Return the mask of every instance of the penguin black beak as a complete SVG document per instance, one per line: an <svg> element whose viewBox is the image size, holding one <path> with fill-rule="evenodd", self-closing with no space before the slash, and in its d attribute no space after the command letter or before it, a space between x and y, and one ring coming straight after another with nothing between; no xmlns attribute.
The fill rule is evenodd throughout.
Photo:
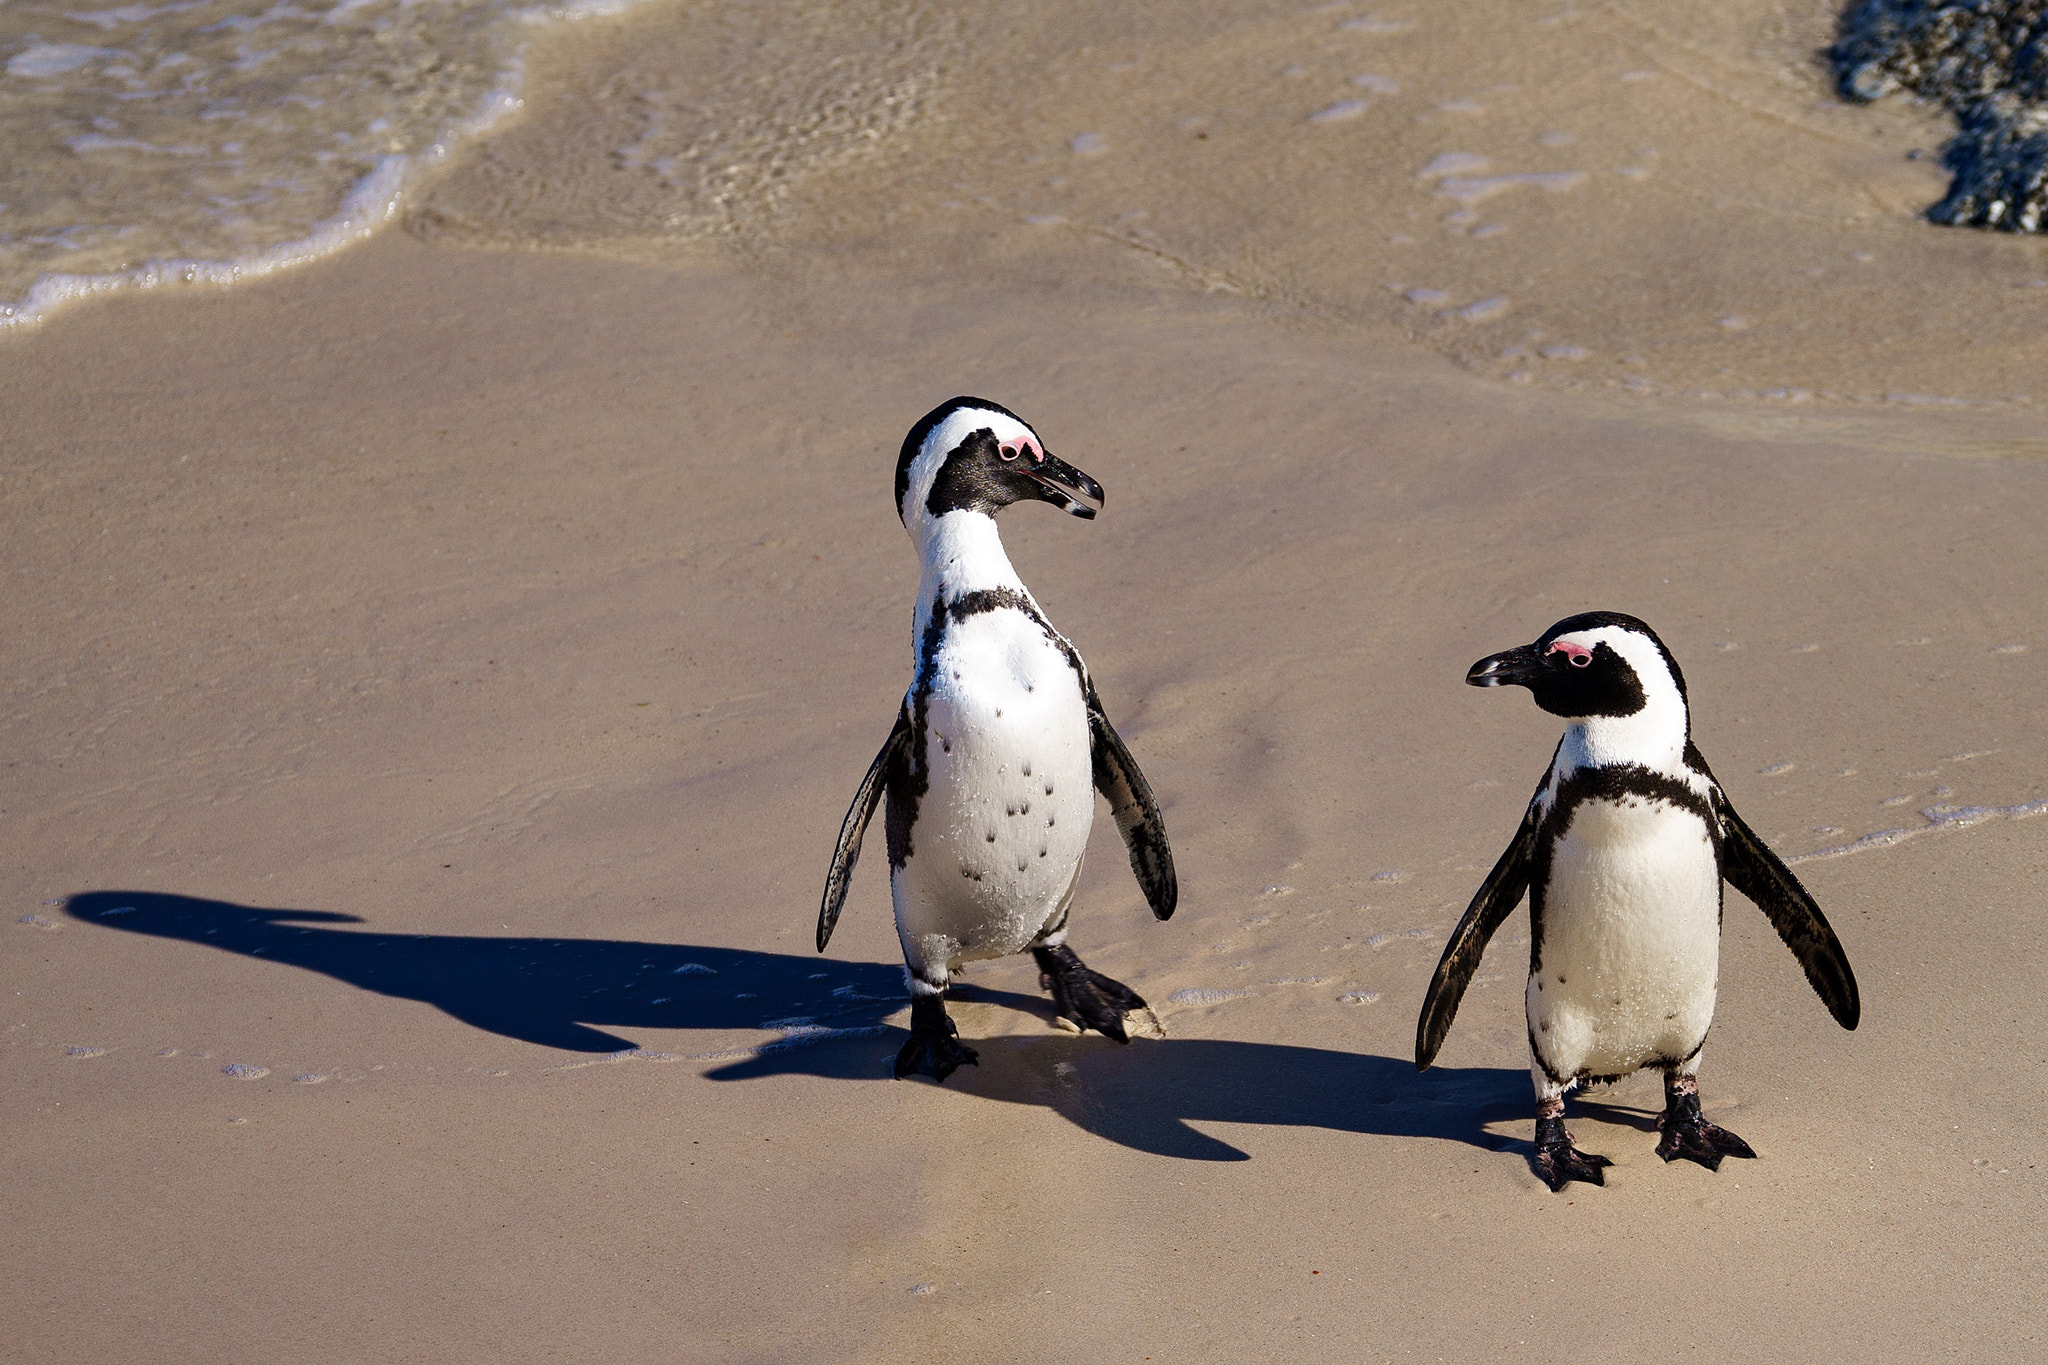
<svg viewBox="0 0 2048 1365"><path fill-rule="evenodd" d="M1105 500L1104 491L1099 483L1086 474L1047 452L1041 460L1022 470L1037 488L1036 496L1081 519L1094 519Z"/></svg>
<svg viewBox="0 0 2048 1365"><path fill-rule="evenodd" d="M1534 645L1527 645L1483 658L1471 666L1466 677L1467 684L1479 687L1495 687L1505 685L1533 686L1541 675L1541 662Z"/></svg>

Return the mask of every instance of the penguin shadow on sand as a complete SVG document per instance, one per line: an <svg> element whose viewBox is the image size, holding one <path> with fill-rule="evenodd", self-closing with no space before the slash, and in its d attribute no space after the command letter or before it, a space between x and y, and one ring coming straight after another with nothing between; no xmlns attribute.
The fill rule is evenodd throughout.
<svg viewBox="0 0 2048 1365"><path fill-rule="evenodd" d="M975 1039L981 1062L949 1076L945 1086L985 1099L1049 1108L1095 1136L1135 1150L1186 1160L1230 1162L1253 1160L1253 1154L1191 1123L1320 1128L1368 1136L1428 1138L1467 1144L1488 1151L1534 1153L1530 1142L1488 1131L1489 1125L1520 1124L1527 1116L1527 1072L1518 1068L1449 1068L1418 1074L1412 1059L1299 1045L1206 1038L1139 1038L1123 1046L1092 1034ZM957 986L952 997L963 1004L988 1003L1053 1020L1051 1003L1037 997Z"/></svg>
<svg viewBox="0 0 2048 1365"><path fill-rule="evenodd" d="M1470 1144L1489 1151L1533 1153L1532 1143L1486 1131L1489 1124L1527 1119L1527 1071L1519 1068L1436 1068L1419 1075L1411 1059L1303 1046L1218 1039L1138 1038L1124 1046L1098 1035L969 1037L980 1060L949 1075L942 1088L979 1099L1048 1108L1098 1137L1132 1149L1180 1159L1227 1162L1253 1160L1250 1153L1190 1126L1190 1121L1289 1127L1318 1127L1367 1135L1433 1138ZM891 1027L885 1047L862 1040L830 1043L784 1052L775 1047L707 1073L710 1079L732 1082L788 1072L888 1080L892 1055L906 1031ZM957 983L948 994L954 1008L985 1006L1054 1021L1055 1009L1045 997ZM891 1008L903 1008L899 973ZM979 1021L963 1011L971 1035ZM907 1079L891 1083L930 1085L925 1079Z"/></svg>
<svg viewBox="0 0 2048 1365"><path fill-rule="evenodd" d="M722 1083L786 1074L893 1084L889 1063L908 1031L887 1021L907 1007L900 966L705 946L555 937L406 934L365 930L360 916L331 911L260 907L154 892L97 890L66 902L68 917L93 926L187 943L325 975L366 991L426 1003L476 1028L547 1048L599 1055L641 1047L633 1032L645 1029L779 1029L785 1036L704 1073ZM1249 1161L1250 1153L1190 1126L1191 1122L1320 1127L1366 1135L1436 1138L1503 1152L1529 1148L1528 1142L1490 1133L1487 1124L1527 1117L1527 1074L1523 1069L1438 1067L1418 1075L1411 1060L1323 1048L1219 1039L1139 1039L1124 1047L1095 1034L977 1038L981 1063L957 1071L945 1087L966 1097L1049 1108L1084 1130L1120 1145L1168 1157L1213 1161ZM962 984L953 993L957 1003L1052 1017L1051 1005L1040 997Z"/></svg>
<svg viewBox="0 0 2048 1365"><path fill-rule="evenodd" d="M185 942L318 973L383 996L421 1001L481 1030L548 1048L587 1054L608 1054L640 1047L634 1030L788 1028L798 1014L830 1027L883 1031L885 1018L903 1008L901 968L705 946L567 937L477 936L394 933L365 930L360 916L323 910L265 908L154 892L100 891L70 897L65 910L71 918L101 927Z"/></svg>

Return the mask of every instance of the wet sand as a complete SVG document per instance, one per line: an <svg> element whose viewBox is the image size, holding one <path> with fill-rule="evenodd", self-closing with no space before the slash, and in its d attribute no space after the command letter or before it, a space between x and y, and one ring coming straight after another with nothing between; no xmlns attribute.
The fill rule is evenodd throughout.
<svg viewBox="0 0 2048 1365"><path fill-rule="evenodd" d="M2039 624L2048 448L2012 414L1732 410L1501 386L1425 351L1296 324L1229 294L757 272L434 247L396 235L312 270L234 292L120 301L72 315L4 354L9 672L5 956L10 1337L23 1360L844 1361L1265 1358L1306 1348L1346 1359L2021 1358L2040 1340L2041 945L2048 640ZM1003 524L1024 579L1089 660L1107 706L1161 795L1183 878L1180 913L1152 923L1103 820L1074 917L1077 949L1159 1005L1170 1037L1124 1047L1060 1032L1021 960L971 969L954 1013L983 1060L944 1087L884 1079L904 1018L883 868L870 857L828 955L809 951L817 897L836 826L906 684L915 562L888 505L894 449L910 419L962 389L1009 403L1109 492L1093 525L1021 506ZM1444 936L1511 831L1557 733L1524 697L1463 687L1466 664L1591 606L1636 612L1658 627L1689 674L1697 740L1758 833L1799 863L1863 980L1864 1026L1837 1030L1758 914L1730 894L1721 1009L1702 1075L1707 1111L1762 1153L1713 1173L1654 1160L1655 1078L1636 1078L1575 1108L1581 1145L1615 1158L1608 1187L1551 1195L1529 1172L1520 911L1502 932L1434 1071L1412 1070L1413 1016Z"/></svg>
<svg viewBox="0 0 2048 1365"><path fill-rule="evenodd" d="M1077 0L926 8L899 0L854 0L787 13L736 0L649 7L616 26L582 25L536 53L528 116L441 178L406 212L411 229L436 240L568 250L657 262L740 259L751 269L803 274L822 260L902 288L946 278L1034 288L1087 281L1228 295L1278 319L1384 343L1420 345L1501 382L1768 409L1978 405L2024 412L2047 401L2048 257L2039 238L1941 229L1918 217L1946 191L1935 154L1954 129L1946 112L1896 96L1865 106L1840 101L1825 57L1840 6L1820 0L1641 0L1298 5L1289 0L1175 0L1109 9Z"/></svg>

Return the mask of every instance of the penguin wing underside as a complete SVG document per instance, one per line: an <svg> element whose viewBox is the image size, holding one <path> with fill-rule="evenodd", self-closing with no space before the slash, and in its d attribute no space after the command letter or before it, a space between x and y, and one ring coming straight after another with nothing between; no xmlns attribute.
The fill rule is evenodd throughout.
<svg viewBox="0 0 2048 1365"><path fill-rule="evenodd" d="M1434 974L1418 1020L1416 1043L1417 1070L1425 1070L1432 1064L1450 1028L1461 1000L1479 965L1490 938L1520 902L1530 886L1540 821L1536 802L1533 798L1520 827L1473 899L1446 946Z"/></svg>
<svg viewBox="0 0 2048 1365"><path fill-rule="evenodd" d="M914 735L907 709L899 711L896 722L865 776L844 819L827 878L817 924L816 941L818 950L823 953L839 918L861 850L864 834L883 796L886 778L893 764L907 761Z"/></svg>
<svg viewBox="0 0 2048 1365"><path fill-rule="evenodd" d="M1717 787L1715 804L1723 827L1722 868L1724 879L1758 906L1802 966L1808 980L1834 1019L1846 1029L1855 1030L1860 1018L1860 994L1844 949L1813 898L1779 857L1748 827Z"/></svg>
<svg viewBox="0 0 2048 1365"><path fill-rule="evenodd" d="M1092 682L1087 683L1086 694L1094 785L1111 804L1113 818L1128 848L1133 872L1157 920L1170 919L1177 905L1177 878L1163 820L1151 788L1130 752L1106 716Z"/></svg>

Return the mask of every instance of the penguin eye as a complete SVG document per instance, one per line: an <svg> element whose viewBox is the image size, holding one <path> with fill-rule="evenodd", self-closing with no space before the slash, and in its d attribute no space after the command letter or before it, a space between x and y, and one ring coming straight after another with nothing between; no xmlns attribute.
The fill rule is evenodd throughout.
<svg viewBox="0 0 2048 1365"><path fill-rule="evenodd" d="M1546 653L1553 654L1565 654L1571 666L1578 668L1587 667L1592 661L1592 652L1583 646L1561 640L1554 643Z"/></svg>
<svg viewBox="0 0 2048 1365"><path fill-rule="evenodd" d="M1006 462L1015 461L1021 453L1021 448L1004 445L998 445L999 457Z"/></svg>

